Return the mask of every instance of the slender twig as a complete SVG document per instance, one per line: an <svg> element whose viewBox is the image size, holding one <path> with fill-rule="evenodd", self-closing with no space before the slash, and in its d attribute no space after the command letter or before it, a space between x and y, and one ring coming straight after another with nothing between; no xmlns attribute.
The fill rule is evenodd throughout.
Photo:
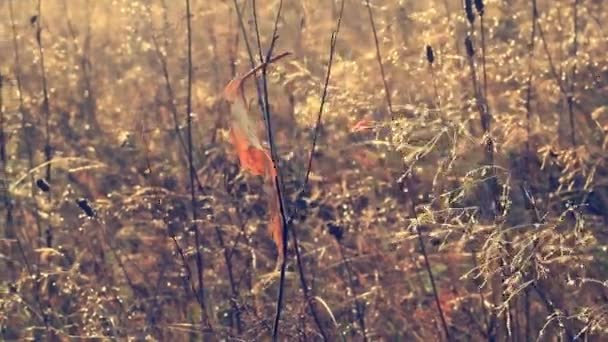
<svg viewBox="0 0 608 342"><path fill-rule="evenodd" d="M274 181L275 189L277 193L279 201L279 209L281 220L282 230L282 250L278 253L283 256L280 261L280 274L279 287L277 296L276 309L272 332L272 338L274 342L278 340L279 327L283 304L286 263L287 246L288 240L287 236L288 230L286 216L286 208L282 191L281 174L279 170L278 158L273 136L271 116L268 100L267 77L267 71L261 45L260 34L256 10L256 1L252 0L252 5L258 48L259 57L262 64L262 91L260 95L266 127L267 140L270 146L270 151L271 157L276 173ZM267 51L267 56L270 57L276 41L277 35L277 29L276 22L273 31L270 46ZM279 17L282 7L283 1L279 1L279 8L277 12L277 18Z"/></svg>
<svg viewBox="0 0 608 342"><path fill-rule="evenodd" d="M232 262L232 254L240 240L239 238L235 239L234 243L230 249L229 249L224 240L222 230L218 224L215 228L216 235L219 245L222 249L230 286L232 297L230 301L232 308L231 318L233 326L235 326L238 334L242 334L243 328L243 324L241 316L241 311L239 305L239 294L238 285L236 284ZM213 143L216 138L216 133L219 126L222 115L218 115L211 141ZM239 38L238 30L235 36L234 53L235 55L238 48ZM214 49L213 48L214 54L217 54L217 49L214 35L211 33ZM235 76L237 70L233 68L231 78ZM219 71L216 74L217 81L219 82ZM213 59L217 61L217 56ZM219 67L214 68L220 70Z"/></svg>
<svg viewBox="0 0 608 342"><path fill-rule="evenodd" d="M40 67L42 87L43 97L42 110L45 116L45 155L47 164L46 171L46 180L50 182L51 180L51 165L50 161L52 158L52 150L50 144L50 106L47 81L45 64L44 51L42 40L42 26L41 28L42 16L41 8L42 6L42 0L38 0L37 11L37 17L35 21L36 27L36 38L40 62Z"/></svg>
<svg viewBox="0 0 608 342"><path fill-rule="evenodd" d="M494 142L491 133L491 117L488 106L483 97L478 82L475 61L475 52L472 41L470 36L466 36L465 43L474 95L480 117L480 121L483 132L484 160L485 167L489 168L490 175L487 179L486 185L493 204L489 210L492 222L496 222L496 219L502 211L502 206L498 181L496 174L496 169L494 163ZM492 289L494 304L497 308L501 297L504 299L505 294L502 290L505 276L501 274L502 280L497 277L492 280ZM493 312L488 321L489 336L491 336L491 332L495 327L495 321L496 317ZM507 326L510 316L506 315L505 319L506 321L505 326ZM498 331L500 337L503 331L501 326ZM499 258L500 267L505 262Z"/></svg>
<svg viewBox="0 0 608 342"><path fill-rule="evenodd" d="M252 4L258 47L259 56L263 64L262 71L262 92L260 93L261 104L266 125L267 140L270 146L271 157L276 174L274 182L279 201L279 209L281 220L282 230L282 251L278 252L283 256L280 261L280 276L279 287L277 297L276 310L272 332L272 337L273 341L278 341L279 326L284 294L285 273L286 269L287 237L288 230L286 218L286 208L283 195L280 176L277 153L274 142L270 109L268 103L268 93L266 75L267 70L262 50L261 42L259 37L260 35L256 11L256 1L254 0ZM273 31L270 46L267 51L268 57L272 56L272 52L277 36L277 29L276 22ZM279 8L277 12L277 20L280 15L282 7L283 1L279 1Z"/></svg>
<svg viewBox="0 0 608 342"><path fill-rule="evenodd" d="M368 11L370 23L373 34L374 41L376 53L376 57L379 67L383 83L387 105L390 114L391 120L395 120L394 113L392 103L391 94L384 68L382 58L378 36L374 18L371 6L369 0L366 0L366 6Z"/></svg>
<svg viewBox="0 0 608 342"><path fill-rule="evenodd" d="M15 60L15 70L14 70L19 102L19 110L21 114L21 129L26 147L26 151L28 159L28 166L31 171L34 167L34 156L32 146L30 142L30 136L27 132L29 124L29 115L26 114L24 101L20 57L20 51L17 36L18 37L14 16L13 0L9 0L9 13L12 31L12 37ZM45 314L38 290L38 286L40 277L40 272L39 268L34 268L28 260L23 244L16 233L16 241L30 277L35 280L35 285L34 298L36 303L40 310L41 315L45 315L43 320L48 335L49 327L47 316ZM38 236L42 235L42 228L37 201L33 201L33 212L38 230ZM33 173L30 173L31 187L31 195L33 200L36 193L34 186L34 180Z"/></svg>
<svg viewBox="0 0 608 342"><path fill-rule="evenodd" d="M28 163L28 167L31 171L34 167L34 154L31 142L31 136L27 131L30 124L29 117L29 113L26 113L23 94L23 90L21 70L19 45L17 39L18 35L14 18L13 0L9 0L9 10L12 32L12 38L15 60L15 69L14 71L17 88L19 105L19 111L21 114L21 128L27 156ZM38 231L38 236L42 236L42 227L40 217L38 210L38 205L37 201L33 201L34 215ZM31 186L31 195L33 199L36 193L34 186ZM33 173L30 173L31 184L34 185L34 177Z"/></svg>
<svg viewBox="0 0 608 342"><path fill-rule="evenodd" d="M346 292L350 292L355 305L355 312L361 331L364 342L368 341L367 336L367 331L365 321L364 305L358 300L353 277L353 271L349 261L346 257L343 244L336 235L336 240L338 244L340 255L346 272L346 276L348 280L347 285L352 290Z"/></svg>
<svg viewBox="0 0 608 342"><path fill-rule="evenodd" d="M166 91L168 98L168 108L172 116L175 131L179 144L182 148L185 165L188 167L188 146L183 136L179 122L179 111L177 107L177 102L170 77L170 75L166 55L161 48L161 46L155 33L152 34L152 39L154 50L160 65ZM164 26L163 30L165 31L163 43L163 48L165 52L168 50L168 41L166 34L169 25L166 16L167 6L165 1L163 0L162 3L164 18ZM203 187L196 171L194 175L197 186L202 190ZM146 9L151 12L150 6L146 6Z"/></svg>
<svg viewBox="0 0 608 342"><path fill-rule="evenodd" d="M451 32L453 31L455 27L454 22L452 19L452 12L450 8L449 0L443 0L443 4L445 9L446 15L447 23ZM455 46L455 50L458 55L460 52L460 44L458 39L454 39Z"/></svg>
<svg viewBox="0 0 608 342"><path fill-rule="evenodd" d="M528 46L529 50L528 57L528 75L526 83L526 97L525 101L526 117L526 129L527 133L526 146L526 167L529 171L529 161L528 159L531 153L530 148L531 122L531 107L532 93L533 71L533 62L537 27L536 23L538 16L537 5L536 0L532 0L531 4L532 12L532 23L530 41ZM523 174L527 176L527 172Z"/></svg>
<svg viewBox="0 0 608 342"><path fill-rule="evenodd" d="M436 77L434 64L435 60L435 57L433 49L430 45L426 45L426 54L427 60L429 67L430 72L433 83L433 87L434 91L436 109L439 110L441 106L441 100L439 95L437 81Z"/></svg>
<svg viewBox="0 0 608 342"><path fill-rule="evenodd" d="M302 188L306 189L309 179L316 147L322 124L322 118L324 106L326 102L328 92L328 88L330 79L338 33L340 29L344 8L344 0L341 3L339 15L337 21L336 28L331 37L330 44L329 58L325 78L319 109L317 116L308 162Z"/></svg>
<svg viewBox="0 0 608 342"><path fill-rule="evenodd" d="M254 68L256 64L252 49L249 40L247 32L248 32L245 26L243 18L241 9L238 5L237 0L232 0L236 11L239 24L249 59L251 68ZM263 100L261 95L262 91L256 75L254 73L256 90L258 95L258 104L262 113L264 113L264 107Z"/></svg>
<svg viewBox="0 0 608 342"><path fill-rule="evenodd" d="M191 281L192 277L192 271L188 263L183 250L176 238L175 235L169 235L174 243L175 249L180 257L184 270L186 273L184 279L188 285L190 289L194 295L199 305L204 306L201 302L201 298L197 295L197 291Z"/></svg>
<svg viewBox="0 0 608 342"><path fill-rule="evenodd" d="M535 223L541 223L541 217L537 206L533 196L528 189L527 184L530 180L528 176L531 171L530 158L532 153L530 144L531 128L531 121L532 113L531 109L533 80L533 63L537 28L538 12L536 0L532 0L531 5L531 15L532 23L530 41L528 46L529 50L528 57L528 77L526 83L526 97L525 101L526 117L526 132L527 130L525 165L526 171L523 175L523 182L521 185L522 191L527 202L531 204L533 210ZM525 305L529 304L529 298L526 296ZM526 315L529 314L529 308L525 307ZM526 329L526 335L528 332Z"/></svg>
<svg viewBox="0 0 608 342"><path fill-rule="evenodd" d="M228 249L224 241L221 229L217 225L215 229L217 239L221 248L222 248L226 266L227 270L232 297L230 301L233 311L232 317L236 326L238 335L241 335L243 328L243 326L241 318L241 314L238 303L239 295L238 289L235 280L234 273L230 256L232 250Z"/></svg>
<svg viewBox="0 0 608 342"><path fill-rule="evenodd" d="M89 17L87 21L88 25L87 30L87 35L84 42L81 53L77 52L81 50L78 44L77 34L76 34L69 11L67 0L63 0L63 6L66 16L66 24L70 35L72 39L72 43L80 65L80 70L82 73L83 89L82 93L84 98L83 101L86 107L86 114L88 123L97 129L98 125L95 114L96 107L94 101L95 97L93 91L90 73L91 65L87 54L89 49L91 36L91 23L90 16L91 8L90 3L86 5L87 12Z"/></svg>
<svg viewBox="0 0 608 342"><path fill-rule="evenodd" d="M553 78L555 81L561 93L564 98L568 99L570 93L563 81L559 71L557 69L554 62L546 40L544 31L540 21L539 21L537 17L536 23L539 37L549 64L549 69ZM573 113L574 108L578 108L580 112L585 110L575 101L571 101L568 105L568 111L572 110L572 115L569 116L573 118L574 111Z"/></svg>
<svg viewBox="0 0 608 342"><path fill-rule="evenodd" d="M186 0L187 45L187 56L188 64L186 109L187 121L188 166L189 170L191 208L192 212L192 230L194 230L198 287L197 295L200 299L199 303L200 305L202 321L201 323L203 327L210 327L210 323L207 315L204 296L203 265L203 258L201 250L201 241L200 232L198 228L198 217L195 182L196 172L193 160L192 114L192 82L193 76L192 53L192 37L190 0Z"/></svg>
<svg viewBox="0 0 608 342"><path fill-rule="evenodd" d="M573 147L576 146L575 124L574 117L574 112L573 108L575 100L574 93L575 89L577 66L578 42L578 33L579 29L578 24L578 10L579 0L574 0L573 7L573 31L572 53L573 63L571 72L570 87L567 98L570 125L571 133L571 143Z"/></svg>
<svg viewBox="0 0 608 342"><path fill-rule="evenodd" d="M47 162L46 171L46 180L51 183L51 167L52 151L50 129L50 103L48 89L48 83L46 74L44 50L42 40L42 0L38 0L37 7L37 17L35 21L36 37L37 44L40 61L40 66L42 90L43 94L42 111L45 117L45 147L44 145L45 161ZM46 231L46 247L52 247L52 241L53 237L52 232L52 227L50 221ZM51 193L50 190L47 194L48 201L51 203Z"/></svg>
<svg viewBox="0 0 608 342"><path fill-rule="evenodd" d="M9 9L13 38L13 45L15 56L15 75L17 86L19 102L19 109L22 117L21 124L28 157L28 165L30 169L34 169L34 154L27 130L29 123L25 111L21 70L19 47L17 39L17 33L14 15L13 0L9 1ZM18 248L26 266L29 275L34 281L34 299L40 311L40 316L45 328L48 339L51 336L50 331L49 320L40 297L39 290L41 276L39 267L34 268L30 263L27 258L23 244L16 233L15 236ZM38 204L34 200L34 215L38 229L38 236L42 237L42 226L38 210ZM30 174L31 184L32 182L31 193L33 199L35 195L34 182L33 174Z"/></svg>
<svg viewBox="0 0 608 342"><path fill-rule="evenodd" d="M43 43L42 42L42 0L38 0L37 5L37 16L35 22L35 34L40 62L41 82L43 95L42 112L45 117L45 142L44 151L46 164L46 180L51 183L51 166L52 152L50 128L50 104L46 71L45 64ZM53 243L53 229L50 220L49 220L45 234L46 236L46 247L52 248ZM47 190L47 198L49 205L52 203L52 192ZM50 298L51 295L50 282L47 288L47 293ZM43 314L46 320L49 320L47 315L43 310ZM49 335L47 330L47 337L51 338L54 334Z"/></svg>
<svg viewBox="0 0 608 342"><path fill-rule="evenodd" d="M263 57L261 42L259 38L260 32L255 10L256 4L254 0L252 4L254 11L254 20L258 45L258 52L260 56L262 64L262 91L261 95L263 111L266 127L267 139L270 146L270 152L274 167L276 172L274 182L275 188L279 201L279 209L283 231L282 238L282 258L280 258L280 278L275 317L273 325L273 341L278 340L279 325L284 294L284 289L287 247L288 231L288 226L285 201L283 191L283 186L282 175L279 171L279 164L278 153L274 141L270 109L268 97L267 72L267 65L269 64L264 62L270 60L277 40L278 23L280 18L284 1L280 0L274 23L271 42L269 47L266 51L265 57ZM327 339L313 302L309 299L308 290L298 249L297 242L297 238L294 231L292 236L300 273L300 280L304 294L312 316L323 339Z"/></svg>
<svg viewBox="0 0 608 342"><path fill-rule="evenodd" d="M483 12L480 12L480 23L481 39L482 61L483 83L483 96L485 100L486 106L488 106L488 96L487 83L486 60L486 43L485 34L484 17Z"/></svg>
<svg viewBox="0 0 608 342"><path fill-rule="evenodd" d="M31 272L31 268L23 249L20 239L15 230L13 212L13 204L9 187L9 183L7 165L8 158L7 153L7 138L5 130L5 119L3 89L5 77L3 74L0 74L0 162L2 166L0 169L0 195L3 199L5 210L5 222L6 226L5 231L5 238L9 240L11 239L15 239L19 250L22 256L27 269ZM13 275L14 268L12 263L10 263L11 275Z"/></svg>
<svg viewBox="0 0 608 342"><path fill-rule="evenodd" d="M399 182L403 192L409 194L409 200L410 204L409 209L409 214L414 220L414 226L418 239L420 250L424 260L426 270L428 274L439 316L445 336L448 341L452 340L441 304L434 276L425 245L423 236L420 230L420 221L417 214L416 207L417 205L415 188L411 179L412 175L413 169L410 169L410 174L405 173L398 182Z"/></svg>
<svg viewBox="0 0 608 342"><path fill-rule="evenodd" d="M340 30L344 9L345 1L343 0L341 3L339 12L336 24L336 28L331 35L329 57L324 84L313 137L306 171L303 183L301 188L299 191L300 193L306 190L308 186L309 178L312 168L312 164L322 123L322 118L324 106L326 102L328 93L328 89L338 35ZM307 290L308 287L305 281L303 269L301 262L300 253L295 228L292 228L294 248L296 252L296 256L302 284L306 297L308 297ZM357 311L364 339L366 339L365 326L364 319L360 313L357 301ZM297 214L295 211L289 219L290 226L292 220ZM310 298L306 298L310 304ZM317 324L320 330L321 329L319 324ZM312 306L311 311L314 309Z"/></svg>

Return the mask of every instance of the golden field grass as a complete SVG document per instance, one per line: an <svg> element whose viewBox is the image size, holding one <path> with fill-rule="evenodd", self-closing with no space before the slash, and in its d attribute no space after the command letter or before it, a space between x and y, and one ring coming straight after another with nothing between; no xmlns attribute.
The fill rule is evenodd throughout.
<svg viewBox="0 0 608 342"><path fill-rule="evenodd" d="M486 1L482 18L472 2L473 26L459 1L346 1L341 13L341 0L191 1L191 65L188 60L186 0L0 0L0 130L2 197L0 208L0 333L3 340L271 340L279 287L285 289L278 331L279 340L410 341L539 341L602 340L608 338L608 150L608 36L606 3L592 0ZM268 68L268 97L286 213L290 219L285 278L275 271L277 250L267 231L268 214L264 181L241 170L229 136L230 107L221 94L228 81L252 68L247 44L258 64L257 21L263 53L269 47L280 2L275 53L293 53ZM253 81L247 81L246 100L264 138L265 126ZM304 181L321 103L324 104L308 183ZM341 27L336 34L326 100L322 100L334 29L341 15ZM191 126L187 114L189 65L191 69ZM191 181L187 155L191 146L193 174ZM184 143L190 130L193 145Z"/></svg>

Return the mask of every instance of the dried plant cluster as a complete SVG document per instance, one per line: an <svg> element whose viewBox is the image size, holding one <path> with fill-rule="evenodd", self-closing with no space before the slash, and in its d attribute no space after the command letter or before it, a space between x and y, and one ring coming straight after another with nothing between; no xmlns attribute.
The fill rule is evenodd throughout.
<svg viewBox="0 0 608 342"><path fill-rule="evenodd" d="M400 340L596 341L608 339L608 73L608 5L602 0L371 1L309 0L244 1L160 0L1 0L0 9L0 335L3 340L71 340L75 338L123 340ZM225 87L258 65L258 69L239 90ZM291 55L270 65L262 63L286 50Z"/></svg>

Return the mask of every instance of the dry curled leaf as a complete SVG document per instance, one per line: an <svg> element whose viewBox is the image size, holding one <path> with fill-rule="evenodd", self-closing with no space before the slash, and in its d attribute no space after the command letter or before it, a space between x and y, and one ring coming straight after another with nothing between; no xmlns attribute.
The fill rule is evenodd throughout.
<svg viewBox="0 0 608 342"><path fill-rule="evenodd" d="M283 256L283 230L278 197L276 189L276 178L277 172L269 152L262 144L261 139L257 136L256 123L248 113L244 93L244 82L264 65L260 65L242 76L231 80L224 89L224 97L230 104L230 137L237 154L241 168L254 175L263 176L265 183L264 187L269 209L269 221L268 230L279 252L279 261ZM267 64L271 63L289 54L283 53L271 59Z"/></svg>

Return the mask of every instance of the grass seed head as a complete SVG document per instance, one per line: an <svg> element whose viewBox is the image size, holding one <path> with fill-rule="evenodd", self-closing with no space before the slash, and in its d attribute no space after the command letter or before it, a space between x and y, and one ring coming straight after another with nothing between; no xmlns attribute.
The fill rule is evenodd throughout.
<svg viewBox="0 0 608 342"><path fill-rule="evenodd" d="M475 17L473 10L473 0L465 0L464 3L465 12L467 17L467 19L470 23L471 25L474 23Z"/></svg>
<svg viewBox="0 0 608 342"><path fill-rule="evenodd" d="M471 40L470 36L467 36L465 39L465 43L467 54L468 56L472 58L475 54L472 40Z"/></svg>
<svg viewBox="0 0 608 342"><path fill-rule="evenodd" d="M428 64L433 64L434 60L434 53L432 47L429 45L427 45L426 48L426 53L427 61L430 63Z"/></svg>
<svg viewBox="0 0 608 342"><path fill-rule="evenodd" d="M483 16L485 8L483 0L475 0L474 4L475 4L476 9L480 16Z"/></svg>

